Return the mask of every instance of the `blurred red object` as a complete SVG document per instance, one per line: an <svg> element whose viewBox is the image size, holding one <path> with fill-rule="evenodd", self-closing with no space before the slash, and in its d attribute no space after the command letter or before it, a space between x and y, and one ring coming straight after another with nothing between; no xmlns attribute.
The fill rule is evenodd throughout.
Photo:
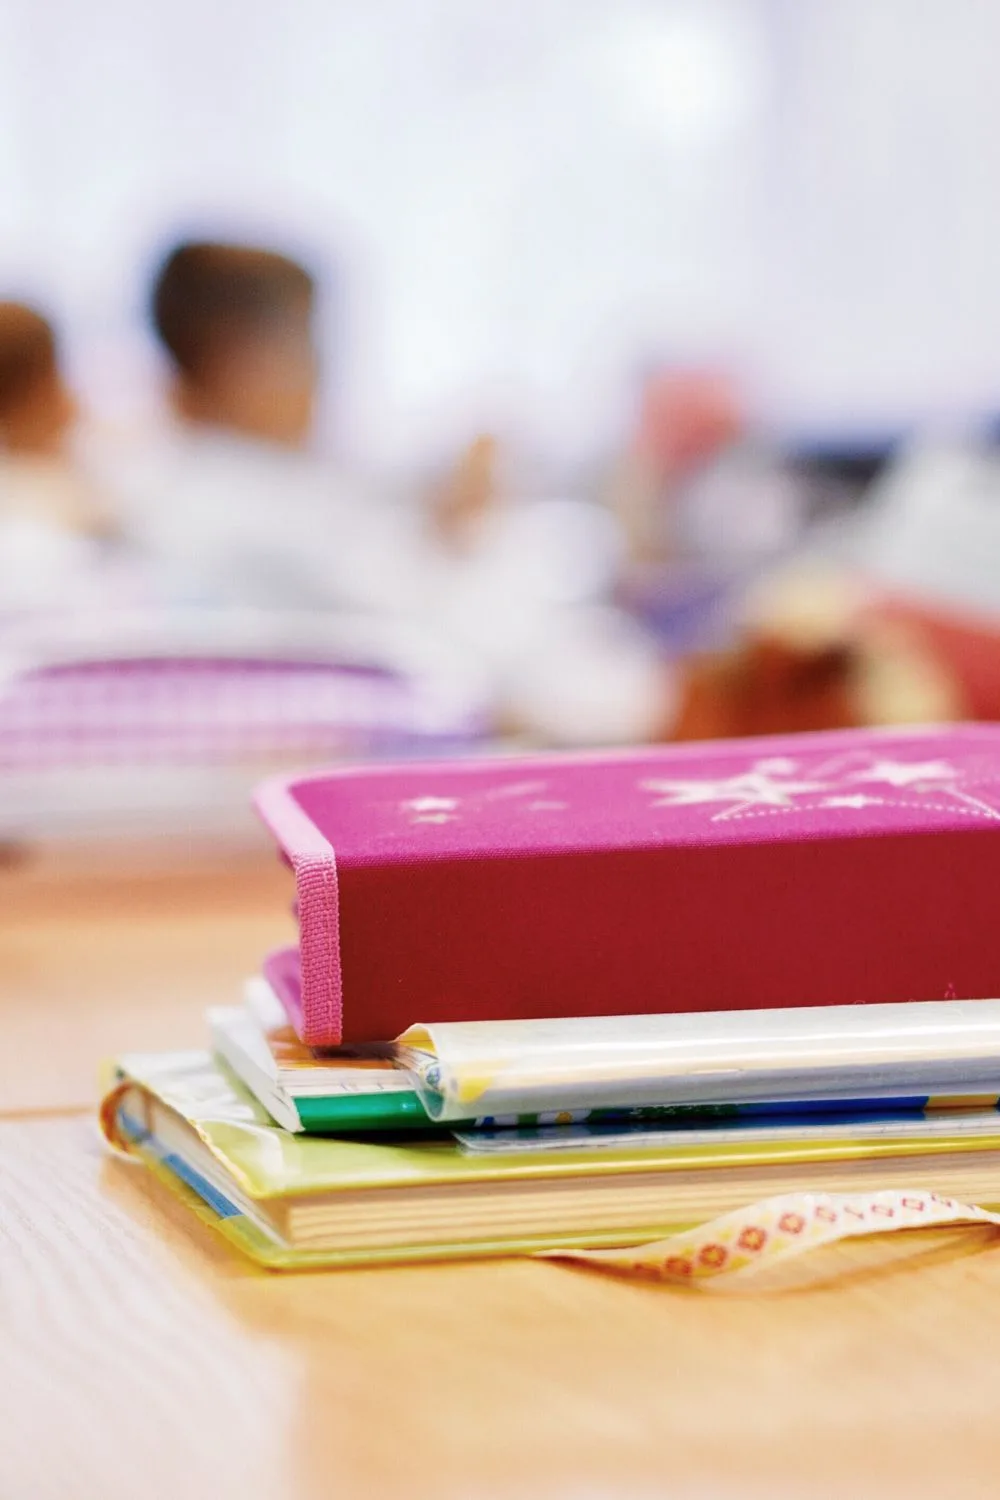
<svg viewBox="0 0 1000 1500"><path fill-rule="evenodd" d="M707 371L676 369L658 372L646 380L641 394L636 439L636 454L652 465L665 477L680 476L706 462L745 434L746 419L732 382L724 375Z"/></svg>
<svg viewBox="0 0 1000 1500"><path fill-rule="evenodd" d="M951 675L959 687L968 718L986 721L1000 721L1000 618L983 613L948 609L925 602L912 601L900 596L889 596L878 603L872 611L879 619L905 627L926 653Z"/></svg>

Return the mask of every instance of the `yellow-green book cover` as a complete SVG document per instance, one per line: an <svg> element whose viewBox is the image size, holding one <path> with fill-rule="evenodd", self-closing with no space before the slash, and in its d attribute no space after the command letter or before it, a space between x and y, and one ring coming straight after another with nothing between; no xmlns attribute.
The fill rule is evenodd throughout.
<svg viewBox="0 0 1000 1500"><path fill-rule="evenodd" d="M764 1141L707 1141L633 1144L551 1151L469 1152L453 1139L360 1141L296 1135L275 1124L250 1092L211 1054L201 1051L122 1057L101 1114L108 1139L144 1161L205 1220L248 1255L276 1269L530 1253L545 1249L626 1245L660 1237L779 1192L911 1188L917 1181L982 1203L996 1199L1000 1170L1000 1114L972 1137L957 1119L952 1132L897 1140L890 1136L810 1135L806 1129Z"/></svg>

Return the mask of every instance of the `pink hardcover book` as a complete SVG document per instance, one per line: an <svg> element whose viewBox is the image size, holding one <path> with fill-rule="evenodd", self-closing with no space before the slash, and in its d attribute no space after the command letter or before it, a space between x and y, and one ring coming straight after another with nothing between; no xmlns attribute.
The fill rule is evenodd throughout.
<svg viewBox="0 0 1000 1500"><path fill-rule="evenodd" d="M302 1040L315 1045L391 1038L416 1021L520 1018L986 997L1000 993L1000 727L962 726L947 729L819 734L682 746L614 754L562 755L347 769L265 784L257 804L295 874L300 947L271 956L264 967Z"/></svg>

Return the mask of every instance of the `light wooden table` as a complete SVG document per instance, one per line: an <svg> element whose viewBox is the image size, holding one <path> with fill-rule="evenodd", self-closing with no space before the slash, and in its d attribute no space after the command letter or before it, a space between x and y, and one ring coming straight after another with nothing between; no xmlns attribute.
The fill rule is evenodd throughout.
<svg viewBox="0 0 1000 1500"><path fill-rule="evenodd" d="M204 1004L229 997L265 948L288 932L285 879L267 864L187 880L76 882L57 890L5 875L0 884L0 1490L1 1500L204 1500L396 1496L644 1500L736 1500L998 1495L1000 1478L1000 1250L780 1297L726 1298L624 1283L553 1265L517 1261L294 1276L261 1274L234 1257L139 1169L104 1156L91 1119L99 1058L118 1048L200 1043Z"/></svg>

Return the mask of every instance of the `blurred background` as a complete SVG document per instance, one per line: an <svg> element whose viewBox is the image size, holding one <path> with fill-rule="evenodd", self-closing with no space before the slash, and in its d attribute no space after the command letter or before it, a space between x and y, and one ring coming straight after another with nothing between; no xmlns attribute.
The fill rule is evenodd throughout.
<svg viewBox="0 0 1000 1500"><path fill-rule="evenodd" d="M279 10L255 1L0 0L0 835L11 849L60 840L249 838L246 789L264 773L330 759L599 744L1000 716L1000 283L994 266L1000 235L1000 9L982 0L539 0L501 5L494 0L290 0Z"/></svg>
<svg viewBox="0 0 1000 1500"><path fill-rule="evenodd" d="M264 4L96 0L83 12L61 0L7 1L0 12L0 272L8 289L44 303L61 320L70 370L108 421L155 413L158 365L144 316L151 259L171 240L190 234L260 241L305 254L324 272L331 380L324 399L323 439L377 463L414 461L463 436L468 422L509 423L555 457L594 457L621 435L629 384L646 361L680 359L734 361L755 383L755 415L797 441L880 440L919 416L997 409L1000 359L994 325L1000 306L993 248L999 224L1000 101L992 77L1000 14L981 0L919 6L896 0L541 0L532 6L479 0L374 0L363 8L332 0L290 0L280 16Z"/></svg>

